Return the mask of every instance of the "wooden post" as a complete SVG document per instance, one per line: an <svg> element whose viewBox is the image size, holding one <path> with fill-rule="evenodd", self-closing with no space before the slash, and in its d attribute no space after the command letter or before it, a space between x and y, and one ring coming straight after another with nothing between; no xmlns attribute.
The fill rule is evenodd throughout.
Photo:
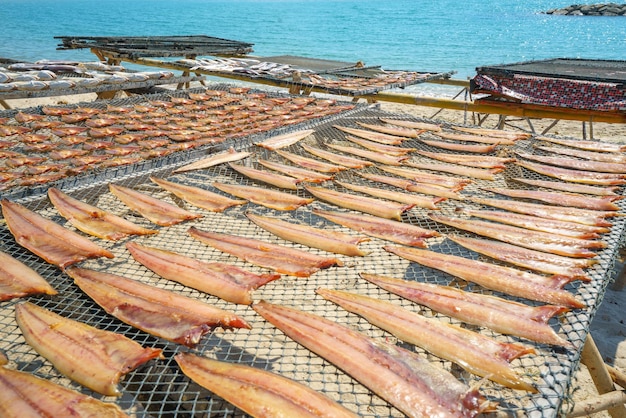
<svg viewBox="0 0 626 418"><path fill-rule="evenodd" d="M586 365L601 398L599 398L590 402L598 408L593 411L585 410L583 415L587 413L596 412L606 409L609 414L614 418L622 418L626 417L626 409L624 395L624 391L617 391L605 364L597 347L590 333L584 345L581 355L581 362ZM608 403L603 401L607 398L611 400ZM570 415L570 417L580 416L582 415Z"/></svg>

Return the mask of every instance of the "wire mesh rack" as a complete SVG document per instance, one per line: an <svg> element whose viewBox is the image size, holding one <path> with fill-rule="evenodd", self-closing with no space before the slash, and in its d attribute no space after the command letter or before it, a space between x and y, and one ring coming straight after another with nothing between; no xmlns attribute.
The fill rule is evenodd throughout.
<svg viewBox="0 0 626 418"><path fill-rule="evenodd" d="M404 416L400 412L336 367L293 341L259 316L248 306L231 304L212 296L159 277L133 260L125 248L125 243L131 241L180 253L200 260L225 262L259 273L267 271L193 240L186 231L190 227L254 238L323 255L328 253L283 240L256 226L246 218L247 211L355 235L354 231L333 224L314 214L313 209L337 210L335 206L317 200L294 211L278 211L251 203L226 209L223 213L212 213L191 206L149 181L154 176L219 192L211 184L216 181L235 184L258 184L224 165L178 174L172 173L177 167L203 157L205 152L194 150L183 155L175 154L112 171L96 173L86 181L76 178L67 179L57 186L74 197L146 227L156 228L146 220L132 212L108 192L107 185L112 182L129 187L201 214L203 218L168 227L156 227L160 233L147 237L134 237L115 242L98 240L99 244L113 252L116 258L84 261L81 267L117 274L194 298L235 313L252 325L252 329L228 331L217 328L205 336L193 351L212 358L251 365L276 372L319 390L358 414L367 417ZM314 292L319 288L346 290L392 302L398 306L444 322L467 326L458 321L389 293L360 278L359 273L364 272L411 280L456 286L479 293L493 294L532 305L536 303L489 291L477 285L459 282L447 274L409 262L383 250L389 242L374 237L359 245L368 255L361 257L336 256L345 265L322 270L306 278L285 276L254 291L254 299L294 307L348 326L373 338L394 342L416 352L452 373L470 386L479 386L481 393L498 404L498 410L511 416L547 417L557 416L571 408L572 381L591 321L602 300L622 238L625 219L616 218L610 232L602 238L610 245L597 253L598 263L588 270L591 282L572 282L565 287L588 305L585 309L573 310L551 320L550 325L576 348L569 350L502 335L482 327L468 327L504 342L517 342L535 347L537 353L513 361L513 366L522 378L535 384L539 392L535 394L512 390L470 374L458 366L401 341L389 333L323 299ZM0 226L0 249L35 269L57 289L60 294L50 297L28 297L30 301L66 317L125 335L142 345L163 348L164 359L151 361L126 375L120 386L122 397L103 399L118 404L129 414L139 417L239 417L245 413L187 379L172 360L175 354L189 349L149 335L126 324L107 314L78 288L67 275L16 244L6 225ZM8 354L11 366L100 398L62 375L26 344L14 319L15 300L0 304L0 348ZM323 147L326 142L343 143L346 136L333 125L355 126L355 122L376 123L379 117L418 120L407 116L386 113L367 105L328 120L313 120L304 125L316 131L302 142ZM444 238L448 232L470 235L432 221L426 208L414 208L403 214L403 222L442 232L444 236L426 240L430 250L476 259L486 259ZM542 177L518 166L510 166L493 181L476 180L462 191L466 195L486 195L485 186L508 187L514 177L538 178ZM15 195L10 197L65 227L73 229L50 205L43 193ZM253 145L270 134L262 133L238 140L235 147L255 153L244 164L254 166L259 158L286 162L273 152ZM337 177L342 181L358 184L368 183L356 171L378 172L376 166L358 170L346 170ZM453 214L458 206L472 206L465 201L448 200L439 204L441 214ZM520 141L510 151L541 152L532 147L534 140ZM418 140L407 140L403 145L425 150L434 150ZM307 155L299 143L286 149L298 154ZM306 192L301 188L291 193L306 197ZM343 189L329 181L324 187Z"/></svg>

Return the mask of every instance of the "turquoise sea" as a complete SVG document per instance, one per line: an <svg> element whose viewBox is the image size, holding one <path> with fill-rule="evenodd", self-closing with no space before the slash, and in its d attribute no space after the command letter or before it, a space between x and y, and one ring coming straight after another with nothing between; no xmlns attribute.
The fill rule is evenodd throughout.
<svg viewBox="0 0 626 418"><path fill-rule="evenodd" d="M55 36L109 36L206 35L254 43L254 55L266 56L287 54L350 61L362 60L368 65L380 65L388 69L446 72L457 71L456 78L472 77L479 66L561 57L626 60L626 17L574 17L545 15L542 11L576 3L572 0L255 0L0 0L0 57L24 60L65 59L94 60L95 56L87 50L58 51Z"/></svg>

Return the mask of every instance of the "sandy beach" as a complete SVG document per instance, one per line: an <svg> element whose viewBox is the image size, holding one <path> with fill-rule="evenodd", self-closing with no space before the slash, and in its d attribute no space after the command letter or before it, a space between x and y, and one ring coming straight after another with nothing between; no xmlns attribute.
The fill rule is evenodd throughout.
<svg viewBox="0 0 626 418"><path fill-rule="evenodd" d="M591 334L600 352L605 363L614 367L621 372L626 373L626 328L624 310L626 303L626 290L614 285L607 289L604 300L592 323ZM386 111L460 124L466 123L471 125L474 119L470 113L446 110L440 111L436 108L388 103L379 103L380 108ZM12 108L36 106L42 104L67 104L94 100L96 95L78 95L72 96L37 99L11 100L7 101ZM574 400L578 402L595 397L598 394L586 366L583 365L577 373L574 384L577 388L574 394ZM594 138L612 142L626 142L626 125L595 123L593 127ZM576 121L560 121L548 133L577 138L583 138L582 122ZM528 121L521 119L507 119L507 130L513 130L519 128L529 130ZM531 120L532 124L537 132L541 132L553 122L552 120ZM498 122L498 115L492 115L484 122L483 127L494 128ZM594 417L611 417L604 411L590 416ZM616 262L616 278L621 268L621 264ZM590 126L586 126L587 134Z"/></svg>

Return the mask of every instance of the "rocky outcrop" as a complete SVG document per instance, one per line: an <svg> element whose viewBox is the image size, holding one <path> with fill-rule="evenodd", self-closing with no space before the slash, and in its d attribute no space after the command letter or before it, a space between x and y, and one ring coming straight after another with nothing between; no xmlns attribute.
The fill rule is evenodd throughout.
<svg viewBox="0 0 626 418"><path fill-rule="evenodd" d="M599 3L595 4L576 4L563 8L547 10L544 14L577 16L626 16L626 4L608 3Z"/></svg>

